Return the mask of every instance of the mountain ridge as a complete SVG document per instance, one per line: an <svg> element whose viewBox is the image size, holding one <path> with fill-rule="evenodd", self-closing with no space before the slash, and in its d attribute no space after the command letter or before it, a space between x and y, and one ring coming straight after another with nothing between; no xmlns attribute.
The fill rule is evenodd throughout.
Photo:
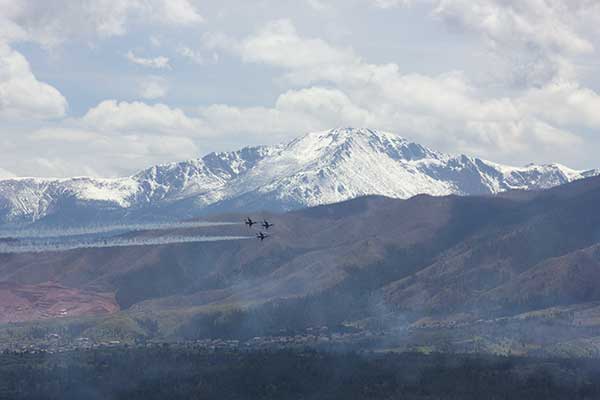
<svg viewBox="0 0 600 400"><path fill-rule="evenodd" d="M214 213L264 209L282 211L337 202L361 196L373 194L396 198L408 198L418 194L445 195L493 194L512 189L543 189L599 174L600 170L577 171L558 164L512 167L464 155L455 156L435 151L394 134L370 129L339 128L326 131L310 133L280 145L248 147L236 151L211 153L199 159L156 165L128 177L118 178L12 178L0 180L0 224L24 224L36 222L68 225L74 221L98 222L113 218L156 219L159 214L167 218L186 218Z"/></svg>

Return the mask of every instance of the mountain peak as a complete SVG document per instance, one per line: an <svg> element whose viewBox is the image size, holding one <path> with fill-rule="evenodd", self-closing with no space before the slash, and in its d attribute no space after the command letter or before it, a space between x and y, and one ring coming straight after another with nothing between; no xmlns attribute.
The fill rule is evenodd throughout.
<svg viewBox="0 0 600 400"><path fill-rule="evenodd" d="M408 161L426 158L438 159L444 155L431 150L419 144L410 142L403 137L393 133L366 128L359 128L346 127L342 128L336 128L329 130L309 133L288 143L288 148L304 149L315 155L324 152L332 154L337 151L337 153L356 151L371 152L375 152L389 157L395 160L401 160Z"/></svg>
<svg viewBox="0 0 600 400"><path fill-rule="evenodd" d="M599 174L600 170L576 171L558 164L512 167L462 155L453 156L435 151L395 134L367 128L341 127L324 131L312 132L281 145L248 147L236 151L211 153L199 159L154 166L128 178L110 179L87 178L53 180L37 179L25 180L11 179L0 181L0 223L21 223L50 220L63 224L70 218L81 224L87 215L93 223L106 222L106 218L185 218L209 213L264 209L280 211L341 201L365 195L381 195L397 198L406 198L419 194L441 195L454 194L465 195L494 193L511 189L541 189Z"/></svg>
<svg viewBox="0 0 600 400"><path fill-rule="evenodd" d="M308 133L296 140L307 140L330 141L330 143L337 143L346 142L349 140L356 140L360 139L378 142L393 141L400 143L409 143L406 139L393 133L365 128L341 127L324 131L320 131Z"/></svg>

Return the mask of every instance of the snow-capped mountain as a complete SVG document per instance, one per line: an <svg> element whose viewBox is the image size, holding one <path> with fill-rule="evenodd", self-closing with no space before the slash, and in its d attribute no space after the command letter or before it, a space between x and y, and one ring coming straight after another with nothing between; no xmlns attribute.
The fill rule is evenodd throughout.
<svg viewBox="0 0 600 400"><path fill-rule="evenodd" d="M279 211L336 202L368 194L376 194L399 198L406 198L423 193L434 195L458 194L462 195L495 193L510 189L538 189L551 187L585 177L599 174L600 170L577 171L558 164L511 167L463 155L455 156L437 152L393 134L367 129L344 128L308 134L283 145L246 148L232 152L212 153L200 159L155 166L129 177L110 179L82 178L56 179L34 178L16 178L0 180L0 224L19 224L35 222L63 225L87 223L105 223L113 219L124 220L183 218L217 212L264 209Z"/></svg>

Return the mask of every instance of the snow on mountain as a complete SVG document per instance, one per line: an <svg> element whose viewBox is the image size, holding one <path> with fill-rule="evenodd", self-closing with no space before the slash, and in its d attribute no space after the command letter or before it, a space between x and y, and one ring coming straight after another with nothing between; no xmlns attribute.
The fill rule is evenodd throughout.
<svg viewBox="0 0 600 400"><path fill-rule="evenodd" d="M0 223L25 223L39 221L68 225L84 221L101 223L113 218L135 218L187 217L215 212L255 209L285 210L341 201L367 194L376 194L399 198L406 198L423 193L434 195L458 194L462 195L495 193L511 189L538 189L551 187L585 177L600 174L599 170L577 171L558 164L511 167L464 155L454 156L437 152L393 134L367 129L344 128L308 134L283 145L254 147L232 152L212 153L200 159L154 166L130 177L111 179L79 178L62 179L18 178L0 180Z"/></svg>
<svg viewBox="0 0 600 400"><path fill-rule="evenodd" d="M69 199L84 202L97 202L113 204L115 207L126 208L131 206L130 197L137 189L137 182L131 178L105 179L84 178L56 179L34 178L13 178L0 181L0 216L6 223L15 220L34 221L44 217L52 212L55 207L60 201Z"/></svg>

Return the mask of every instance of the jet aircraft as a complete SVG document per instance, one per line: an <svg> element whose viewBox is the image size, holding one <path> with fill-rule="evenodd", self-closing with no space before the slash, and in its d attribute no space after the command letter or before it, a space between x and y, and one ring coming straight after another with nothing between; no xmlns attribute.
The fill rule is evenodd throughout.
<svg viewBox="0 0 600 400"><path fill-rule="evenodd" d="M260 232L256 234L256 237L261 240L261 242L266 238L270 236L268 235L266 235L262 232Z"/></svg>
<svg viewBox="0 0 600 400"><path fill-rule="evenodd" d="M263 227L267 230L275 224L269 223L266 219L264 220L263 221L261 225Z"/></svg>
<svg viewBox="0 0 600 400"><path fill-rule="evenodd" d="M250 217L247 217L245 221L245 224L249 226L247 227L253 227L251 226L257 223L257 222L252 220Z"/></svg>

